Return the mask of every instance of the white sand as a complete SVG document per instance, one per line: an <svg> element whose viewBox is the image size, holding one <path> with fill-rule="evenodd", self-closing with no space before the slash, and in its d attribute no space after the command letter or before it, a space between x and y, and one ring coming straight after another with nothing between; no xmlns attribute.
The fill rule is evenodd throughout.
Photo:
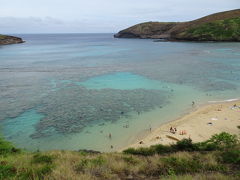
<svg viewBox="0 0 240 180"><path fill-rule="evenodd" d="M239 134L239 129L236 127L240 125L240 107L231 108L235 105L240 106L240 101L233 101L231 102L225 102L210 104L204 106L199 108L195 111L184 116L176 120L162 125L151 133L142 139L139 139L136 143L124 148L125 149L131 147L146 147L157 144L169 144L174 143L177 141L166 136L171 136L180 140L184 138L191 138L195 142L200 142L209 139L213 135L224 131L233 134ZM170 132L170 127L177 128L177 132L174 134ZM187 134L185 135L180 135L180 132L185 130ZM142 140L142 144L138 143Z"/></svg>

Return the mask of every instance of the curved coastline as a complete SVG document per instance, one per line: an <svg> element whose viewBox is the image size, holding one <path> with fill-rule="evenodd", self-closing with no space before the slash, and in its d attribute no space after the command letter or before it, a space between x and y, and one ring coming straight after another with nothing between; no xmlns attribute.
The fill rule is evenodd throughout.
<svg viewBox="0 0 240 180"><path fill-rule="evenodd" d="M120 152L128 148L148 147L152 145L160 144L164 144L164 145L176 143L176 139L180 140L184 138L191 138L195 142L200 142L209 139L213 135L225 131L232 134L237 134L238 132L237 126L240 125L240 101L238 97L234 99L229 99L221 101L209 101L206 103L194 108L178 118L174 119L174 120L163 123L159 126L153 129L150 133L146 134L141 139L137 139L135 143L129 145L118 150ZM169 131L170 127L177 128L177 132L174 134ZM186 135L180 135L181 131L186 131ZM237 107L233 108L236 103Z"/></svg>

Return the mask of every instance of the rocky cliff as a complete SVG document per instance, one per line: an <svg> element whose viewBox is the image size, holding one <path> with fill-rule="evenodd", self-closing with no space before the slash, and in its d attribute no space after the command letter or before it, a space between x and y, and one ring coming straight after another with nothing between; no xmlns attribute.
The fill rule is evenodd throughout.
<svg viewBox="0 0 240 180"><path fill-rule="evenodd" d="M157 39L178 40L201 41L240 41L240 9L235 10L222 12L210 15L193 21L185 22L180 22L176 23L172 22L148 22L139 24L123 30L113 36L119 38L146 38Z"/></svg>
<svg viewBox="0 0 240 180"><path fill-rule="evenodd" d="M13 44L23 43L24 41L22 39L17 37L4 35L0 35L0 45L4 45Z"/></svg>

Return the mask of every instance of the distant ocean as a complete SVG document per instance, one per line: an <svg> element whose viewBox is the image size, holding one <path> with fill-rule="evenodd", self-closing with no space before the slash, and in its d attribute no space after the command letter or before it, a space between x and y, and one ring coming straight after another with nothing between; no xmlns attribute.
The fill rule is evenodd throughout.
<svg viewBox="0 0 240 180"><path fill-rule="evenodd" d="M5 138L19 147L34 150L66 149L70 150L89 149L104 151L113 151L135 142L148 133L150 128L154 129L161 124L174 119L191 110L193 100L198 105L213 101L219 101L240 98L240 43L213 43L177 42L157 42L147 39L114 39L112 34L19 34L27 43L12 45L0 46L0 118L1 132Z"/></svg>

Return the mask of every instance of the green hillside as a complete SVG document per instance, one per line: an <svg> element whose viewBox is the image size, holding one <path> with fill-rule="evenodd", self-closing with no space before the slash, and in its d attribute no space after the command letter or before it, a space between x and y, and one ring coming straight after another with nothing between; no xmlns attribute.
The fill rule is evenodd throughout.
<svg viewBox="0 0 240 180"><path fill-rule="evenodd" d="M138 24L123 30L113 36L119 38L144 38L159 39L163 39L173 41L240 41L240 9L233 10L217 13L200 18L192 21L175 23L173 22L149 22Z"/></svg>
<svg viewBox="0 0 240 180"><path fill-rule="evenodd" d="M149 148L128 149L121 153L102 153L91 151L62 151L36 152L26 152L15 147L2 139L0 141L0 179L23 179L21 180L32 179L36 180L43 179L56 179L87 180L98 179L102 180L133 179L150 179L148 180L161 179L189 180L192 179L209 180L240 179L240 145L237 136L226 133L221 133L202 143L192 143L191 139L185 139L175 144L168 146L160 145L156 145Z"/></svg>
<svg viewBox="0 0 240 180"><path fill-rule="evenodd" d="M240 17L238 18L234 18L223 20L219 20L212 22L203 24L199 26L192 28L189 29L182 33L178 35L178 38L183 39L199 40L204 41L204 40L223 41L240 41Z"/></svg>

